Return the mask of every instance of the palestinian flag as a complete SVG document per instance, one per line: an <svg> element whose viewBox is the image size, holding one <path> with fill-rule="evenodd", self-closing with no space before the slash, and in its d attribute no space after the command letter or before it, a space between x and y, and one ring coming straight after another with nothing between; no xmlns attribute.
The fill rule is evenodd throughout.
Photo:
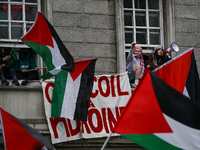
<svg viewBox="0 0 200 150"><path fill-rule="evenodd" d="M61 68L61 69L73 72L74 70L74 62L73 58L61 40L56 32L52 26L40 12L38 12L35 22L29 31L22 37L21 38L22 41L40 55L47 66L48 70L53 70L57 68Z"/></svg>
<svg viewBox="0 0 200 150"><path fill-rule="evenodd" d="M154 72L162 79L171 86L191 99L199 104L200 104L200 83L197 68L194 54L194 50L195 49L191 48L174 58L169 61L155 70Z"/></svg>
<svg viewBox="0 0 200 150"><path fill-rule="evenodd" d="M55 148L51 145L49 141L48 141L40 134L32 128L17 118L13 116L1 108L0 109L1 124L3 133L5 150L37 150L41 149L48 150L55 150Z"/></svg>
<svg viewBox="0 0 200 150"><path fill-rule="evenodd" d="M151 72L147 69L144 74L144 75L131 97L125 108L123 113L114 127L113 131L116 132L142 146L149 150L179 150L183 149L188 150L199 150L200 148L200 106L190 99L174 89L161 79L155 74Z"/></svg>
<svg viewBox="0 0 200 150"><path fill-rule="evenodd" d="M87 117L90 98L93 86L94 74L95 65L96 59L88 59L90 60L79 61L75 62L75 68L74 73L63 70L58 73L55 78L54 88L52 97L52 101L51 118L55 118L62 117L67 118L72 120L76 120L87 121Z"/></svg>

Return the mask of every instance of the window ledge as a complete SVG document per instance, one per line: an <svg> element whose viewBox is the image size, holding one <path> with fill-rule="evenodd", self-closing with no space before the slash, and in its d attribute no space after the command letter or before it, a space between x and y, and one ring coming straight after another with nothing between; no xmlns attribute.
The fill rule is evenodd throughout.
<svg viewBox="0 0 200 150"><path fill-rule="evenodd" d="M0 91L37 91L42 92L42 87L40 82L31 82L24 86L21 86L21 84L22 80L19 80L20 86L15 86L10 84L12 84L12 80L7 80L9 81L9 85L6 86L0 85Z"/></svg>

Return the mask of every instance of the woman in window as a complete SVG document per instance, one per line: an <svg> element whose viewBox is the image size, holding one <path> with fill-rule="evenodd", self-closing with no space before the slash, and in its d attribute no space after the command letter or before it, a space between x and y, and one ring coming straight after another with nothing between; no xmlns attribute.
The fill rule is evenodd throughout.
<svg viewBox="0 0 200 150"><path fill-rule="evenodd" d="M158 67L165 63L166 62L170 59L166 53L164 56L163 52L163 48L160 46L154 48L154 52L153 55L149 56L148 61L149 68L153 71L154 70Z"/></svg>
<svg viewBox="0 0 200 150"><path fill-rule="evenodd" d="M142 48L139 46L134 46L137 44L134 42L131 43L131 48L127 57L126 62L126 69L129 73L128 72L129 79L131 86L132 87L136 87L139 81L139 80L142 76L145 68L144 65L144 61L142 55Z"/></svg>

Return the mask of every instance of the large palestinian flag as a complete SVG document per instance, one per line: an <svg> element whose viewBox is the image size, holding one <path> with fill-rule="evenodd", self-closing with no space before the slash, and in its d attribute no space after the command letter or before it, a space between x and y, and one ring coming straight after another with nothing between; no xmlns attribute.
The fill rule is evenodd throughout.
<svg viewBox="0 0 200 150"><path fill-rule="evenodd" d="M52 97L52 101L51 118L55 118L62 117L67 118L72 120L76 120L87 121L87 117L90 98L93 86L94 74L95 65L96 59L88 59L90 60L79 61L75 62L75 68L74 73L63 70L56 75L55 80L54 88Z"/></svg>
<svg viewBox="0 0 200 150"><path fill-rule="evenodd" d="M40 12L38 12L35 22L29 31L22 37L21 38L22 41L40 55L47 66L48 70L52 72L53 75L55 75L59 72L57 70L61 71L62 69L67 70L73 72L74 70L74 62L73 58L65 46L56 32L52 26Z"/></svg>
<svg viewBox="0 0 200 150"><path fill-rule="evenodd" d="M149 150L178 150L182 149L189 150L199 150L200 148L200 106L181 93L174 89L161 79L155 74L151 72L147 69L145 72L143 77L133 93L131 97L124 110L124 111L113 130L114 131L142 146Z"/></svg>
<svg viewBox="0 0 200 150"><path fill-rule="evenodd" d="M42 135L26 124L17 118L13 116L1 108L0 107L0 112L2 131L3 131L4 143L5 150L53 150L55 149Z"/></svg>
<svg viewBox="0 0 200 150"><path fill-rule="evenodd" d="M200 104L200 83L197 68L194 54L194 50L195 49L191 48L177 56L158 68L154 71L157 75L171 86L191 99L199 104Z"/></svg>

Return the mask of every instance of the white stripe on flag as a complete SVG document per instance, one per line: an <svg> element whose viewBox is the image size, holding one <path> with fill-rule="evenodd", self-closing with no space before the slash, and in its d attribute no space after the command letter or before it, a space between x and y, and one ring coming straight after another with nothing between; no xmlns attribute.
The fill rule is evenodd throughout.
<svg viewBox="0 0 200 150"><path fill-rule="evenodd" d="M54 70L52 70L48 72L52 74L52 75L56 75L62 70L60 65L59 67L52 69Z"/></svg>
<svg viewBox="0 0 200 150"><path fill-rule="evenodd" d="M184 88L183 95L184 95L189 98L190 98L189 94L187 90L186 85Z"/></svg>
<svg viewBox="0 0 200 150"><path fill-rule="evenodd" d="M174 133L166 133L154 134L157 136L167 142L174 146L187 150L199 150L200 148L200 131L196 129L194 129L188 126L182 124L171 118L164 114L164 116L167 121L173 132Z"/></svg>
<svg viewBox="0 0 200 150"><path fill-rule="evenodd" d="M74 116L75 109L76 107L76 103L79 91L81 79L82 73L77 77L75 81L74 82L70 74L68 73L67 81L65 91L61 113L61 117L63 117L73 120Z"/></svg>
<svg viewBox="0 0 200 150"><path fill-rule="evenodd" d="M40 149L42 150L49 150L45 147L47 146L45 146Z"/></svg>
<svg viewBox="0 0 200 150"><path fill-rule="evenodd" d="M56 68L62 66L63 64L67 64L66 63L62 55L61 54L57 44L54 38L52 36L54 48L50 47L52 46L47 46L51 52L52 56L52 62L53 64Z"/></svg>

